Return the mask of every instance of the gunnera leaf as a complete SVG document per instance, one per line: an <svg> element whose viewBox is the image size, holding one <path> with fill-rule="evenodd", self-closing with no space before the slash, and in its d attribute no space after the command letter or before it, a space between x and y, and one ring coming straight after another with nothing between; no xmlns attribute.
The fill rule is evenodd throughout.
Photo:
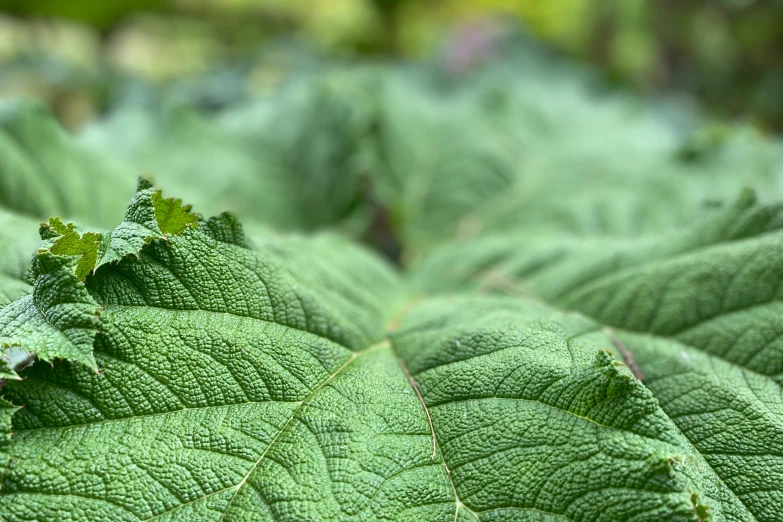
<svg viewBox="0 0 783 522"><path fill-rule="evenodd" d="M197 216L188 213L189 207L183 207L179 200L167 200L143 180L127 211L123 222L111 232L79 232L73 224L64 225L59 218L53 218L41 225L40 234L44 242L35 255L29 277L33 282L32 291L0 310L0 341L4 348L16 346L29 353L34 353L41 360L52 361L58 357L96 368L92 353L93 340L97 331L100 306L93 298L83 282L100 267L129 255L136 255L144 245L155 239L166 239L173 234L181 234L186 228L196 225Z"/></svg>
<svg viewBox="0 0 783 522"><path fill-rule="evenodd" d="M781 319L783 292L781 205L759 206L748 192L735 204L679 232L652 238L611 242L537 238L529 242L513 237L455 245L423 262L415 279L421 284L454 289L467 284L496 292L539 296L564 308L583 312L606 327L624 360L628 363L719 480L724 514L729 520L779 520L783 498L783 326ZM447 257L452 261L448 268L443 263Z"/></svg>
<svg viewBox="0 0 783 522"><path fill-rule="evenodd" d="M101 310L91 342L98 373L88 365L61 360L27 367L2 387L2 398L16 407L0 501L3 520L186 520L489 521L742 520L746 513L716 473L645 387L621 361L623 353L598 323L576 314L565 314L525 299L486 297L431 299L412 305L400 277L381 260L337 237L272 238L249 245L234 218L222 215L160 240L143 242L136 255L122 255L114 262L97 265L80 282L74 258L46 252L45 262L65 260L70 275ZM51 327L63 333L73 326L67 315Z"/></svg>

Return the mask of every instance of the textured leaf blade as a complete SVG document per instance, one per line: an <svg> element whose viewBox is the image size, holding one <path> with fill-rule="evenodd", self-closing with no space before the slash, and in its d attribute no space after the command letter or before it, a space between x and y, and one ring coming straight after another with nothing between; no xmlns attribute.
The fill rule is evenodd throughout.
<svg viewBox="0 0 783 522"><path fill-rule="evenodd" d="M40 360L51 361L60 358L82 363L95 369L95 362L92 355L92 346L99 314L99 307L75 275L72 260L65 258L59 258L45 252L38 255L35 264L36 282L31 293L9 304L0 311L0 341L3 347L19 347L26 352L35 354Z"/></svg>
<svg viewBox="0 0 783 522"><path fill-rule="evenodd" d="M117 260L101 264L98 255L82 282L75 267L80 254L100 252L100 247L67 249L59 256L45 248L36 259L36 291L43 290L45 269L85 293L102 312L86 331L98 371L67 361L31 365L3 387L3 397L21 408L14 416L0 505L6 520L335 520L464 521L553 520L592 521L634 520L733 521L771 518L753 502L774 501L775 459L767 459L766 491L750 500L737 484L753 479L751 471L726 479L727 469L749 465L730 458L722 466L698 436L704 424L682 422L664 390L648 389L619 360L629 354L641 356L631 366L650 380L676 336L671 329L652 332L667 348L639 348L630 327L647 308L632 302L627 317L611 315L617 307L590 309L589 304L635 294L623 271L638 270L657 281L686 266L701 270L716 249L736 248L740 260L756 258L749 246L773 248L776 232L709 248L685 248L652 260L650 266L608 265L558 295L615 327L610 336L598 322L521 299L438 299L401 307L406 291L386 264L335 237L248 240L234 218L227 214L152 241L143 234L130 234L140 246L132 251L119 244ZM758 408L757 386L748 381L746 392L735 382L726 389L748 401L737 417L743 437L748 426L774 435L777 425ZM81 317L63 314L51 328L60 334L81 326ZM405 315L391 341L384 341L386 325L400 307ZM744 297L764 301L765 280L755 278L757 287ZM47 237L50 245L71 233L78 246L81 236L75 229ZM721 288L699 275L700 290ZM736 363L726 377L738 380ZM9 330L24 332L23 324L12 324ZM151 217L162 233L153 204ZM112 232L99 241L113 242Z"/></svg>
<svg viewBox="0 0 783 522"><path fill-rule="evenodd" d="M466 520L698 520L707 508L716 514L715 520L724 520L714 477L701 473L698 456L659 407L653 395L608 353L612 344L591 322L579 317L559 314L541 305L516 300L474 299L428 302L410 313L393 339L397 352L405 359L429 409L439 445L462 507L459 514Z"/></svg>
<svg viewBox="0 0 783 522"><path fill-rule="evenodd" d="M469 282L478 274L494 274L490 290L520 294L532 294L581 312L612 328L628 364L634 367L659 400L663 408L719 479L720 495L728 520L776 520L783 500L780 477L783 471L779 448L783 440L783 428L779 418L783 400L780 375L783 370L783 345L781 341L781 259L780 206L759 206L746 194L736 205L676 234L609 243L543 239L538 243L497 242L491 254L469 257L457 263L454 280L441 279L439 284L453 288ZM422 264L422 274L431 274L440 263L433 259ZM454 248L467 253L469 245ZM481 252L480 243L471 247Z"/></svg>
<svg viewBox="0 0 783 522"><path fill-rule="evenodd" d="M93 273L102 265L120 260L127 255L136 255L145 244L155 239L165 239L172 234L177 235L183 233L186 228L197 225L198 216L190 213L190 206L183 206L181 200L166 199L146 181L142 180L130 204L123 220L116 228L109 233L88 232L80 233L73 224L64 225L59 218L51 218L49 222L42 225L41 236L51 241L46 250L57 256L76 256L75 274L83 282L89 273Z"/></svg>
<svg viewBox="0 0 783 522"><path fill-rule="evenodd" d="M32 292L0 310L0 341L4 347L17 346L43 360L50 361L60 357L96 368L92 353L93 338L96 334L100 308L83 283L89 274L94 273L100 266L117 261L128 255L136 255L144 245L155 239L166 239L172 233L181 233L187 228L196 225L197 216L188 213L190 207L182 207L180 200L165 199L144 180L127 209L125 220L110 233L92 232L80 233L73 224L65 224L58 218L53 218L41 226L40 233L45 242L34 258L30 277L34 280Z"/></svg>
<svg viewBox="0 0 783 522"><path fill-rule="evenodd" d="M213 226L187 230L183 235L146 245L139 254L99 268L85 283L103 309L94 353L101 372L56 361L54 366L36 365L23 371L25 381L5 385L5 396L26 407L14 418L14 451L19 457L7 471L2 506L8 520L31 518L134 520L138 519L283 520L296 516L320 520L360 519L447 520L454 505L442 465L431 460L431 433L421 407L387 342L365 348L382 338L387 304L397 302L394 277L377 261L362 255L354 262L353 273L375 279L373 287L387 290L385 303L365 297L356 303L335 298L351 281L327 275L329 260L311 269L306 261L290 262L300 248L280 246L277 253L257 253L224 238L232 223L212 221ZM279 262L283 258L295 268L296 278ZM372 292L359 284L352 292L356 295ZM341 244L333 239L323 243L334 248ZM53 436L58 440L56 453L51 452ZM46 480L55 469L58 479Z"/></svg>
<svg viewBox="0 0 783 522"><path fill-rule="evenodd" d="M759 520L776 520L783 504L783 392L781 385L783 366L783 345L780 341L783 330L780 319L783 272L779 261L783 252L780 234L771 234L706 249L640 269L629 269L597 279L563 298L566 306L580 309L602 321L618 328L617 335L633 355L645 377L645 381L656 394L665 409L749 513Z"/></svg>
<svg viewBox="0 0 783 522"><path fill-rule="evenodd" d="M780 485L783 478L783 408L780 385L760 374L737 366L676 341L623 332L620 337L645 375L645 384L656 396L661 405L725 484L724 494L734 520L778 520L783 499Z"/></svg>

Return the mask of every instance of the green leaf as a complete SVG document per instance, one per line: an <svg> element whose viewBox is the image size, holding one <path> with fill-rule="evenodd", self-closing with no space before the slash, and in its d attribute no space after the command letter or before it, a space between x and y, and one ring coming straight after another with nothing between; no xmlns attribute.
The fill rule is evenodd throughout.
<svg viewBox="0 0 783 522"><path fill-rule="evenodd" d="M492 249L485 248L489 243L458 245L423 262L416 280L423 283L435 280L439 272L443 278L431 286L453 289L467 283L496 291L537 295L568 309L578 310L608 326L622 356L655 395L662 407L724 485L721 495L730 520L776 520L783 498L783 350L781 320L782 241L781 206L759 206L748 193L734 205L682 231L657 238L611 242L556 239L528 242L497 239ZM449 269L442 263L447 257L454 262ZM471 251L481 254L458 256Z"/></svg>
<svg viewBox="0 0 783 522"><path fill-rule="evenodd" d="M10 302L30 292L31 288L27 281L27 272L30 267L33 256L41 242L35 231L37 225L36 221L0 208L0 260L0 306L4 306Z"/></svg>
<svg viewBox="0 0 783 522"><path fill-rule="evenodd" d="M301 510L317 520L349 516L395 515L428 521L449 511L449 492L442 466L430 460L431 434L419 403L383 337L386 319L400 292L396 278L382 263L338 240L323 238L321 247L340 248L347 254L333 270L357 275L355 281L338 273L330 275L328 256L311 266L303 259L295 264L290 259L302 245L283 240L272 253L254 252L212 231L231 228L231 222L190 229L181 235L146 245L139 254L100 267L85 285L103 309L94 349L100 372L60 361L51 366L37 364L23 371L24 381L5 385L4 392L14 403L26 405L14 418L14 453L19 459L7 470L2 507L8 521L29 516L120 520L151 517L205 520L263 518ZM54 468L65 483L30 482L31 477L48 475ZM50 436L71 439L57 444L58 452L42 453ZM112 486L95 494L105 475ZM352 284L356 301L341 297ZM369 294L370 286L383 293L384 300ZM88 460L72 458L79 453L92 455ZM55 503L43 500L54 494L61 500Z"/></svg>
<svg viewBox="0 0 783 522"><path fill-rule="evenodd" d="M780 320L783 297L780 287L783 278L781 233L775 233L705 249L652 265L631 268L604 275L563 296L562 301L566 306L581 310L616 328L616 335L634 357L647 385L657 396L661 404L749 513L759 520L775 520L783 503L783 363L783 327Z"/></svg>
<svg viewBox="0 0 783 522"><path fill-rule="evenodd" d="M79 520L510 522L780 521L783 510L783 204L760 205L748 190L732 206L723 204L746 183L771 200L781 197L781 142L741 130L684 143L681 133L690 122L661 104L646 108L625 95L597 95L592 83L530 52L475 71L467 83L444 71L364 67L296 77L249 103L242 85L230 96L205 96L213 81L187 80L142 108L130 101L72 138L44 107L26 101L0 104L0 203L19 215L51 219L40 227L41 243L26 218L0 213L0 516L4 521ZM341 229L401 254L407 277L335 232L277 237L266 227L289 230ZM142 180L121 222L121 208L139 174L150 174L206 212L237 211L248 227L228 212L206 220ZM219 79L258 76L255 60Z"/></svg>
<svg viewBox="0 0 783 522"><path fill-rule="evenodd" d="M430 301L411 311L392 340L418 386L432 419L435 434L465 520L703 520L707 511L716 520L733 520L724 512L732 506L724 503L720 481L658 405L654 397L613 354L612 344L594 323L579 316L559 313L545 306L516 299L468 298Z"/></svg>
<svg viewBox="0 0 783 522"><path fill-rule="evenodd" d="M166 239L170 234L179 235L188 227L197 225L198 216L190 213L190 206L183 206L180 199L164 199L159 191L155 190L145 181L141 181L138 191L131 202L123 222L110 233L85 232L81 235L73 224L64 225L59 218L53 218L46 224L42 224L41 237L52 241L46 250L57 256L77 256L75 271L77 277L83 282L89 273L93 273L102 265L117 261L127 255L137 254L143 245L155 239Z"/></svg>
<svg viewBox="0 0 783 522"><path fill-rule="evenodd" d="M58 218L51 218L48 223L42 225L40 233L43 239L52 239L56 238L48 248L49 252L56 256L76 256L75 274L79 280L83 281L86 277L98 264L98 257L103 237L101 233L89 232L80 234L72 223L66 225Z"/></svg>
<svg viewBox="0 0 783 522"><path fill-rule="evenodd" d="M80 233L73 224L64 225L58 217L41 226L40 235L45 241L35 257L30 276L34 283L31 293L11 303L0 312L0 339L4 348L15 346L46 361L63 358L96 368L92 353L93 340L96 335L100 306L93 298L84 284L85 279L100 267L129 255L137 255L144 245L155 239L166 240L173 234L181 234L189 227L196 225L197 216L188 213L189 207L183 207L180 200L165 199L146 182L139 183L139 190L131 202L122 223L110 233L90 232Z"/></svg>
<svg viewBox="0 0 783 522"><path fill-rule="evenodd" d="M647 103L601 88L598 96L594 84L538 56L489 67L465 85L444 90L441 85L410 74L388 74L378 90L380 108L374 134L374 189L393 219L404 248L411 254L428 253L443 242L502 233L514 235L518 233L596 238L630 238L676 230L699 217L706 202L728 202L746 184L755 188L769 201L779 200L783 145L741 128L709 155L685 160L681 155L682 128L666 118L672 107ZM679 124L688 119L684 107L677 107Z"/></svg>
<svg viewBox="0 0 783 522"><path fill-rule="evenodd" d="M368 184L366 168L360 162L364 137L370 124L369 93L361 72L335 72L319 77L305 77L252 102L235 105L214 118L182 106L132 107L118 112L88 128L78 141L92 152L121 159L140 173L150 174L164 190L175 190L204 213L216 213L227 210L240 214L244 221L254 221L285 230L308 230L331 225L341 225L350 229L361 229L368 218L363 186Z"/></svg>
<svg viewBox="0 0 783 522"><path fill-rule="evenodd" d="M669 258L708 247L774 231L783 227L783 205L760 205L751 191L745 190L733 205L707 210L698 220L676 231L630 239L600 237L590 238L521 232L492 234L469 241L452 242L441 247L421 259L412 267L411 277L418 288L431 292L477 290L488 291L499 290L507 293L532 294L553 302L585 282L610 272L652 261Z"/></svg>
<svg viewBox="0 0 783 522"><path fill-rule="evenodd" d="M107 158L96 154L76 142L58 123L48 109L37 103L25 100L13 100L0 103L0 204L11 210L43 220L52 215L59 215L96 226L110 227L122 217L121 210L132 195L134 179L139 173L127 169Z"/></svg>
<svg viewBox="0 0 783 522"><path fill-rule="evenodd" d="M473 520L672 521L741 520L747 513L713 468L660 406L657 399L620 361L624 353L596 322L529 301L507 298L433 299L414 305L401 302L407 293L396 274L380 260L337 237L246 239L234 217L225 214L162 240L143 242L138 252L98 266L81 283L76 276L74 257L43 251L36 260L36 291L44 281L41 268L68 275L101 309L91 341L98 372L73 360L31 365L1 389L5 401L24 407L15 412L0 505L5 520L333 520L464 521ZM81 326L80 303L63 303L50 328L66 335ZM143 187L126 215L145 200ZM398 325L389 341L385 325ZM26 322L9 326L24 333Z"/></svg>

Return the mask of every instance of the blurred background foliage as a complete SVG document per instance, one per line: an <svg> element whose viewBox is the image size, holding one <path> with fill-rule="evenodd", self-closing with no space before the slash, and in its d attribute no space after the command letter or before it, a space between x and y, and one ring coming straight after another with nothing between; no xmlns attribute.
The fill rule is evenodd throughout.
<svg viewBox="0 0 783 522"><path fill-rule="evenodd" d="M402 264L413 262L440 242L481 240L500 245L542 234L619 240L666 232L737 199L743 187L752 187L764 202L783 199L783 24L782 0L373 0L80 0L0 0L0 205L34 220L54 215L107 229L116 225L140 175L151 176L161 188L193 204L204 215L235 211L251 234L332 229L364 240Z"/></svg>
<svg viewBox="0 0 783 522"><path fill-rule="evenodd" d="M329 56L374 58L387 57L419 58L447 53L443 60L458 60L487 44L487 31L482 29L482 20L497 13L522 22L528 31L562 53L598 67L615 83L647 93L678 91L694 97L713 114L723 118L742 118L770 131L783 129L783 0L373 0L76 0L0 0L4 15L0 22L0 61L3 65L0 92L5 95L23 92L48 100L68 127L75 128L104 108L109 97L117 94L111 83L126 74L159 83L220 68L224 72L210 80L214 91L224 90L233 77L225 64L244 61L253 85L260 89L273 84L297 63L290 51L284 59L267 54L252 65L247 59L270 42L293 41ZM454 27L463 28L458 42L447 46Z"/></svg>

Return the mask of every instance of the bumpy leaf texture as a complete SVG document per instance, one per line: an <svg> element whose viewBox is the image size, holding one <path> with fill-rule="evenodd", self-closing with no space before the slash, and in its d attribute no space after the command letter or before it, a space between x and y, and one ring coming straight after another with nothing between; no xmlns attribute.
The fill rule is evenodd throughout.
<svg viewBox="0 0 783 522"><path fill-rule="evenodd" d="M719 480L725 516L732 520L780 520L783 510L783 354L781 308L783 210L782 206L758 206L749 192L735 204L674 235L633 241L604 242L499 236L469 244L456 245L431 257L419 266L418 282L443 289L481 281L485 290L536 295L570 309L577 310L606 325L616 347L648 389L654 393L663 410L704 459Z"/></svg>
<svg viewBox="0 0 783 522"><path fill-rule="evenodd" d="M180 234L188 227L196 224L196 217L188 213L189 207L182 207L179 200L165 200L146 181L142 181L122 223L110 233L88 232L80 234L72 224L65 225L56 217L41 226L41 237L44 241L33 262L31 275L35 280L32 292L8 305L0 318L0 338L4 347L18 347L27 352L34 352L42 360L52 361L56 358L64 358L94 367L92 345L100 312L99 307L82 283L88 275L107 263L115 262L129 255L137 255L143 245L154 239L165 239L171 234Z"/></svg>
<svg viewBox="0 0 783 522"><path fill-rule="evenodd" d="M557 294L555 300L594 317L557 311L532 299L503 296L450 296L418 300L386 263L339 237L248 239L230 214L204 220L143 184L117 230L93 236L55 221L42 231L46 242L33 261L33 309L59 339L29 335L28 321L14 321L19 300L0 311L3 339L25 338L24 347L52 364L35 363L15 374L7 367L0 443L4 468L0 505L3 520L406 521L700 521L779 520L781 453L780 368L776 368L775 295L764 291L777 274L777 209L760 209L746 199L695 236L703 243L688 248L686 239L659 256L607 251L602 271ZM729 261L718 271L705 261L719 254ZM428 279L435 286L448 272L435 272ZM679 273L689 281L667 286ZM52 351L57 342L76 349ZM708 290L712 299L696 298Z"/></svg>

